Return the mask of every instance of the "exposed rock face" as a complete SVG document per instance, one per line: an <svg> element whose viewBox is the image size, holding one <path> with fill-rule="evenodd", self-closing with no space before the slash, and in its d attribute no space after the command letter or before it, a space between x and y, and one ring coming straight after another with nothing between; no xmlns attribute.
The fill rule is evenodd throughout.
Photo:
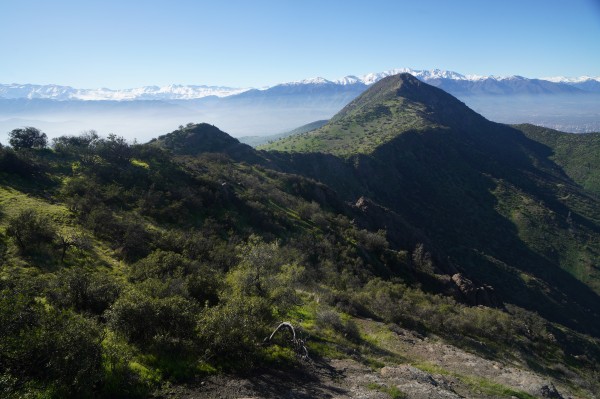
<svg viewBox="0 0 600 399"><path fill-rule="evenodd" d="M405 393L406 397L418 399L459 399L463 397L456 393L452 387L452 382L441 375L433 375L409 365L401 365L399 366L388 366L381 369L380 373L386 383L395 386Z"/></svg>
<svg viewBox="0 0 600 399"><path fill-rule="evenodd" d="M501 303L497 298L493 287L488 285L477 286L469 279L460 273L457 273L452 276L452 280L469 303L473 305L481 305L491 307L500 307Z"/></svg>
<svg viewBox="0 0 600 399"><path fill-rule="evenodd" d="M354 203L354 208L360 212L356 220L360 228L364 228L373 231L380 229L385 229L389 240L393 243L402 248L414 248L420 241L428 247L432 246L423 233L413 228L398 214L363 196Z"/></svg>
<svg viewBox="0 0 600 399"><path fill-rule="evenodd" d="M563 397L552 383L547 384L549 385L543 385L540 389L540 393L541 397L545 398L560 399L564 399Z"/></svg>

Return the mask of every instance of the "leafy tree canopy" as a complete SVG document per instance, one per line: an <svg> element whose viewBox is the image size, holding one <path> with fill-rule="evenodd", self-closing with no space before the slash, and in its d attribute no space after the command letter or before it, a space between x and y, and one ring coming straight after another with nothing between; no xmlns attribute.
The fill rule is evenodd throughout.
<svg viewBox="0 0 600 399"><path fill-rule="evenodd" d="M15 149L29 149L34 148L39 149L47 147L47 135L36 128L32 127L26 127L24 128L19 128L12 130L9 134L10 139L9 140L10 145Z"/></svg>

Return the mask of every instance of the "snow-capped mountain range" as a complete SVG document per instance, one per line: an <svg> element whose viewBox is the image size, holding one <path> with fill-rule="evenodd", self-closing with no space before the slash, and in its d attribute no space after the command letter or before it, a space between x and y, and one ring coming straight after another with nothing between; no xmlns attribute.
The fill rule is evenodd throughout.
<svg viewBox="0 0 600 399"><path fill-rule="evenodd" d="M462 75L456 72L436 69L430 70L416 70L409 68L399 68L377 73L371 73L360 76L349 75L336 80L329 80L319 77L283 84L286 85L309 84L331 84L342 85L361 84L370 85L386 77L402 73L409 73L418 78L425 81L437 79L466 80L474 81L487 78L496 78L494 77L487 77L475 75Z"/></svg>
<svg viewBox="0 0 600 399"><path fill-rule="evenodd" d="M9 99L25 98L30 99L77 100L91 101L106 100L120 101L133 100L187 100L213 96L222 97L239 94L249 89L245 89L215 86L195 85L146 86L137 88L117 90L104 88L96 89L77 89L69 86L49 85L17 84L0 84L0 98Z"/></svg>
<svg viewBox="0 0 600 399"><path fill-rule="evenodd" d="M580 83L590 81L596 81L600 82L600 76L595 77L587 76L583 76L574 78L570 78L562 76L558 76L556 77L551 77L543 78L541 79L557 83Z"/></svg>
<svg viewBox="0 0 600 399"><path fill-rule="evenodd" d="M463 75L456 72L437 69L429 70L416 70L409 68L399 68L377 73L371 73L361 76L349 75L339 79L333 80L328 80L322 77L318 77L282 84L286 85L315 84L326 84L347 85L361 83L366 85L370 85L388 76L395 75L401 73L409 73L423 81L448 80L478 82L488 80L498 81L533 80L544 80L556 83L579 83L586 82L591 80L600 82L600 76L596 77L585 76L574 78L558 77L531 79L516 75L509 76L479 75Z"/></svg>
<svg viewBox="0 0 600 399"><path fill-rule="evenodd" d="M229 97L252 90L267 91L274 88L328 86L368 86L388 76L400 73L409 73L426 82L452 92L487 94L541 93L566 92L573 89L600 92L600 76L594 77L586 76L574 78L560 77L553 77L537 79L530 79L519 76L493 76L465 75L455 72L436 69L430 70L416 70L408 68L400 68L377 73L371 73L360 76L349 75L339 79L331 80L319 77L281 84L260 89L197 85L146 86L138 88L117 90L104 88L96 89L79 89L68 86L23 84L0 84L0 99L37 99L99 101L164 100L193 100L211 96L222 97Z"/></svg>
<svg viewBox="0 0 600 399"><path fill-rule="evenodd" d="M186 122L205 122L213 124L237 137L249 135L266 135L280 133L314 121L329 119L374 83L387 76L402 73L410 73L423 81L449 92L477 112L491 120L504 123L531 123L572 132L585 132L600 131L600 77L531 79L519 76L476 76L441 70L418 70L403 68L357 76L349 75L334 81L320 77L261 88L240 88L192 85L149 86L122 90L106 89L81 89L58 85L0 84L0 142L7 142L4 133L23 126L34 126L41 129L51 137L67 134L75 134L88 129L114 133L141 140L148 140Z"/></svg>

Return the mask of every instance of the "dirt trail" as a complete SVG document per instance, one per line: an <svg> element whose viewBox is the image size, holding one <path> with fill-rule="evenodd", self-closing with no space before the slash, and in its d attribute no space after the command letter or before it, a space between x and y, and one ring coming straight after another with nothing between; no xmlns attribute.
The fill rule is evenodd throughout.
<svg viewBox="0 0 600 399"><path fill-rule="evenodd" d="M583 396L577 396L566 387L528 370L486 359L449 345L419 336L407 330L398 330L385 349L396 353L409 360L406 364L390 364L378 369L374 369L354 359L324 359L304 364L295 369L281 370L272 369L259 371L250 376L215 375L185 386L177 386L164 389L154 397L164 399L180 398L185 399L301 399L318 398L341 399L375 399L406 398L410 399L507 398L596 398L590 391ZM418 369L409 363L422 365ZM372 324L360 328L369 328Z"/></svg>

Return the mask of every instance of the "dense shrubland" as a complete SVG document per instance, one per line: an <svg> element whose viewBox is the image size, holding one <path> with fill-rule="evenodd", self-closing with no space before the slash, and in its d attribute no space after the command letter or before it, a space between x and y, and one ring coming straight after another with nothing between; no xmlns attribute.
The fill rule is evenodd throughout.
<svg viewBox="0 0 600 399"><path fill-rule="evenodd" d="M118 136L100 137L92 131L79 136L55 138L52 148L0 149L0 261L0 391L3 397L142 397L165 381L177 381L218 370L238 370L274 362L295 363L294 354L283 339L273 346L263 345L263 339L284 319L292 322L307 336L312 356L327 355L326 344L354 347L364 339L353 318L372 318L389 324L391 331L400 326L439 336L490 356L522 356L545 367L555 361L586 370L593 369L600 350L596 341L545 321L534 313L509 305L502 309L467 306L456 297L438 294L418 282L424 276L444 286L444 277L436 275L434 261L421 244L415 248L394 248L387 240L385 230L369 231L356 226L350 207L323 194L318 183L250 164L234 162L223 154L202 154L197 157L175 157L158 145L131 145ZM588 359L587 363L573 361L575 353Z"/></svg>

